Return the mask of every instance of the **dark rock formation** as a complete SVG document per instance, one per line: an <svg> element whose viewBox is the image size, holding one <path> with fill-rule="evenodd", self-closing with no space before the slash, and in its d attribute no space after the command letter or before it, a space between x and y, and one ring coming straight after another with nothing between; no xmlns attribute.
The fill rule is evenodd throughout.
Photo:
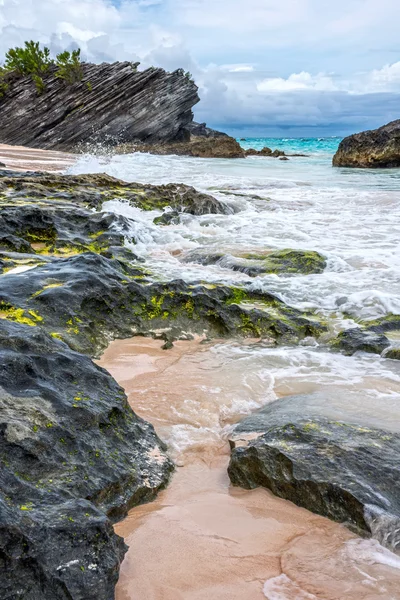
<svg viewBox="0 0 400 600"><path fill-rule="evenodd" d="M234 138L226 135L222 136L198 136L200 137L191 136L189 140L171 143L147 144L134 144L136 145L126 144L121 146L116 149L118 152L129 153L137 151L161 155L166 155L173 154L181 156L190 156L202 158L245 158L245 152Z"/></svg>
<svg viewBox="0 0 400 600"><path fill-rule="evenodd" d="M340 167L381 168L400 167L400 120L396 120L375 130L367 131L352 135L343 139L333 159L333 166Z"/></svg>
<svg viewBox="0 0 400 600"><path fill-rule="evenodd" d="M227 134L210 128L206 126L206 123L201 123L191 122L186 128L189 132L191 136L198 137L216 138L219 137L228 137Z"/></svg>
<svg viewBox="0 0 400 600"><path fill-rule="evenodd" d="M352 355L358 351L362 351L370 353L381 354L384 350L390 346L390 341L385 335L371 331L363 330L359 328L351 328L340 333L334 341L333 346L339 348L345 355Z"/></svg>
<svg viewBox="0 0 400 600"><path fill-rule="evenodd" d="M330 398L323 394L313 394L288 398L274 402L258 413L245 419L235 429L230 440L232 451L229 473L232 483L246 488L261 486L268 488L274 493L314 512L345 524L360 535L372 535L385 545L395 551L399 551L400 537L400 479L398 465L400 453L400 435L384 431L349 418L344 413L340 421L323 415Z"/></svg>
<svg viewBox="0 0 400 600"><path fill-rule="evenodd" d="M269 253L259 254L254 253L242 254L239 256L225 255L224 253L214 253L202 250L195 250L188 253L183 260L186 262L192 262L205 265L216 264L223 268L227 268L254 276L270 273L282 275L305 275L313 273L322 273L326 266L326 262L325 258L315 251L307 251L286 249Z"/></svg>
<svg viewBox="0 0 400 600"><path fill-rule="evenodd" d="M210 195L199 192L192 187L182 184L155 185L134 183L127 183L105 174L85 175L63 175L35 173L18 174L11 171L3 172L4 178L0 170L0 200L2 204L6 204L9 191L14 191L11 204L20 206L26 204L28 199L40 199L42 203L49 203L52 210L58 206L63 210L71 207L71 202L81 204L90 208L100 209L104 202L118 198L144 210L162 210L169 207L180 212L186 212L194 215L211 214L231 214L231 208L226 204L216 199Z"/></svg>
<svg viewBox="0 0 400 600"><path fill-rule="evenodd" d="M150 68L140 73L130 62L118 62L111 64L83 64L84 80L71 86L54 76L54 67L44 79L46 90L40 97L30 78L11 76L8 89L0 100L0 142L32 147L75 151L79 145L97 143L113 146L126 142L143 141L149 143L189 139L189 132L185 129L193 120L192 108L199 100L196 86L180 69L170 74L159 68Z"/></svg>
<svg viewBox="0 0 400 600"><path fill-rule="evenodd" d="M384 358L395 360L400 360L400 348L398 347L392 347L394 348L389 348L384 354Z"/></svg>
<svg viewBox="0 0 400 600"><path fill-rule="evenodd" d="M123 391L106 371L93 364L90 359L70 350L67 345L50 337L39 327L32 327L1 318L0 323L0 450L1 472L0 495L0 572L7 575L0 578L0 594L2 598L33 600L83 599L88 600L111 600L118 575L119 566L126 548L121 538L114 534L111 522L124 516L130 507L153 498L159 489L166 485L172 466L151 425L138 418L131 410Z"/></svg>

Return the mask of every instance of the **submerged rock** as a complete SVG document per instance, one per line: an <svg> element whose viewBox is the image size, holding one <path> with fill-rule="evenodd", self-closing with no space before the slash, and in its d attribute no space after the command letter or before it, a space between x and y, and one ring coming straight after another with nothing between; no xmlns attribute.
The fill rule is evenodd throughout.
<svg viewBox="0 0 400 600"><path fill-rule="evenodd" d="M395 360L400 360L400 348L398 347L392 347L394 348L389 348L384 354L384 358Z"/></svg>
<svg viewBox="0 0 400 600"><path fill-rule="evenodd" d="M375 130L361 132L347 137L342 140L336 153L333 158L333 167L383 168L400 167L400 120L396 120Z"/></svg>
<svg viewBox="0 0 400 600"><path fill-rule="evenodd" d="M1 507L0 570L8 576L0 578L0 594L2 598L53 600L63 599L110 600L113 596L120 563L126 550L124 543L113 531L112 522L123 517L132 506L152 499L168 480L172 465L151 425L136 416L130 408L123 391L106 371L95 365L89 358L72 351L67 345L50 337L40 328L11 322L3 318L0 322L0 453L1 469L0 502Z"/></svg>
<svg viewBox="0 0 400 600"><path fill-rule="evenodd" d="M198 263L205 265L216 264L223 268L227 268L237 271L245 273L250 276L256 276L264 274L293 275L305 275L322 273L326 266L326 259L316 251L309 251L285 249L273 252L260 254L253 253L243 254L239 256L227 255L221 252L212 252L201 250L195 250L190 252L184 257L184 261Z"/></svg>
<svg viewBox="0 0 400 600"><path fill-rule="evenodd" d="M230 437L232 453L228 471L232 483L248 489L260 486L268 488L275 494L317 513L342 523L361 535L372 535L385 545L395 551L400 551L400 479L398 465L400 453L400 434L381 430L344 417L338 421L323 415L324 405L330 402L328 396L317 394L296 396L273 402L257 413L243 420L234 430Z"/></svg>

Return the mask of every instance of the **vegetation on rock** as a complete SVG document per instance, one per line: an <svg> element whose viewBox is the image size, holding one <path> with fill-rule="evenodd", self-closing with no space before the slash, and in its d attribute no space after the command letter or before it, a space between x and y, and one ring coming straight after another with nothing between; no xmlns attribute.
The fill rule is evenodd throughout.
<svg viewBox="0 0 400 600"><path fill-rule="evenodd" d="M69 85L82 80L83 74L80 59L80 48L71 52L67 51L58 54L55 59L51 59L49 47L40 48L39 42L30 41L25 42L24 47L17 47L9 49L5 56L4 67L1 68L0 75L0 94L8 89L8 84L5 80L7 74L13 74L17 76L29 76L35 84L38 94L42 94L46 88L43 77L50 72L51 67L56 67L55 76L66 81Z"/></svg>

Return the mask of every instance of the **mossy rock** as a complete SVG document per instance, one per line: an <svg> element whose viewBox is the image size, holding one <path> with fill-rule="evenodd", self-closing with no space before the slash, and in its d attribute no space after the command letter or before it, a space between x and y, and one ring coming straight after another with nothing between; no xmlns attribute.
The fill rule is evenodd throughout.
<svg viewBox="0 0 400 600"><path fill-rule="evenodd" d="M326 259L316 251L307 251L286 249L270 253L244 253L234 256L226 254L220 251L216 252L212 250L202 249L192 251L183 258L184 262L193 262L205 265L211 265L215 264L221 267L244 273L250 276L258 276L264 274L291 275L305 275L322 273L326 266Z"/></svg>
<svg viewBox="0 0 400 600"><path fill-rule="evenodd" d="M381 354L384 350L390 346L390 341L385 335L370 331L363 330L359 328L351 328L340 333L332 343L332 347L341 350L347 355L352 355L358 351L377 354Z"/></svg>
<svg viewBox="0 0 400 600"><path fill-rule="evenodd" d="M400 348L398 347L391 347L393 348L389 348L384 354L384 358L395 360L400 360Z"/></svg>
<svg viewBox="0 0 400 600"><path fill-rule="evenodd" d="M326 259L316 251L310 251L286 249L273 252L265 257L265 255L249 254L245 258L262 261L262 266L265 273L278 274L298 274L305 275L322 273L326 266Z"/></svg>
<svg viewBox="0 0 400 600"><path fill-rule="evenodd" d="M400 315L390 314L372 321L364 321L360 322L360 325L363 325L367 330L372 331L379 333L383 333L393 331L400 331Z"/></svg>

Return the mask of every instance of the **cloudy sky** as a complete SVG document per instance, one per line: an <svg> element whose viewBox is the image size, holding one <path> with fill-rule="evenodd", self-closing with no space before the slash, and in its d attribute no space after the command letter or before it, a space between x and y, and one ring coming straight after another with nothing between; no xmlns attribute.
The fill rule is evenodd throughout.
<svg viewBox="0 0 400 600"><path fill-rule="evenodd" d="M27 39L36 39L50 46L53 51L80 45L85 59L98 62L105 60L140 60L143 67L155 65L171 70L181 67L192 72L200 89L201 102L195 109L196 119L238 135L310 136L339 135L377 126L400 117L400 41L398 31L400 19L400 0L236 0L0 0L0 54Z"/></svg>

